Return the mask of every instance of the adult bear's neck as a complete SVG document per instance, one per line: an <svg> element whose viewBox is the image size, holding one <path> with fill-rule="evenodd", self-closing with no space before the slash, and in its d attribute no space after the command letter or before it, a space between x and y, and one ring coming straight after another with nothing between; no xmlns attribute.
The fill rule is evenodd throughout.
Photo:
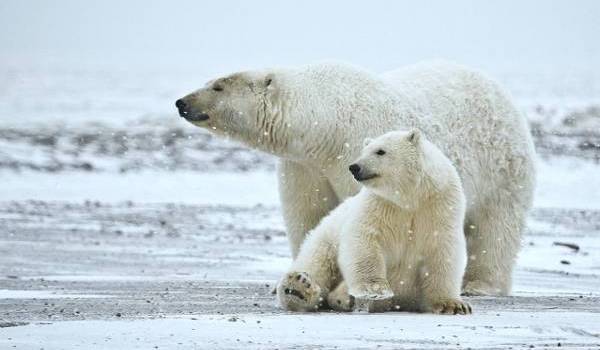
<svg viewBox="0 0 600 350"><path fill-rule="evenodd" d="M302 162L314 163L320 165L336 160L353 161L345 158L355 156L361 148L364 138L377 136L397 127L399 120L399 116L406 114L407 110L398 95L382 89L378 91L359 89L335 89L327 94L298 98L295 103L289 106L281 106L281 118L286 124L284 128L278 128L285 134L281 137L273 136L282 142L279 156Z"/></svg>

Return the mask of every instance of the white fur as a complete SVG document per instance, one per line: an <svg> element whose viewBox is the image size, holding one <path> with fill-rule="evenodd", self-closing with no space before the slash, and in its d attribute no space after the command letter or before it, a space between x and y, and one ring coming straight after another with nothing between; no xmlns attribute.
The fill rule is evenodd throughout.
<svg viewBox="0 0 600 350"><path fill-rule="evenodd" d="M478 72L454 64L434 63L414 65L378 77L355 67L337 63L329 63L292 68L238 73L209 83L206 87L185 97L193 112L200 111L210 114L209 121L193 123L215 133L236 139L249 146L280 156L279 183L284 219L287 226L292 255L296 256L307 232L343 200L357 193L359 188L346 168L358 155L364 139L381 135L388 131L417 127L452 161L459 173L467 199L465 229L469 258L463 286L465 292L472 294L508 294L511 287L511 275L526 217L531 205L535 182L534 149L525 120L498 85ZM216 93L210 88L216 83L225 88Z"/></svg>
<svg viewBox="0 0 600 350"><path fill-rule="evenodd" d="M365 186L357 195L344 201L311 232L289 272L284 277L278 288L278 295L282 306L291 310L314 310L320 300L327 300L337 310L351 310L349 294L359 299L383 300L372 304L372 311L395 309L421 311L468 313L470 307L460 299L461 282L466 264L466 249L463 227L465 201L459 177L451 162L434 146L416 132L390 132L368 143L357 162L363 175L378 176L362 182ZM340 285L340 272L346 285ZM377 150L384 150L386 154L376 155ZM300 283L293 277L301 275Z"/></svg>

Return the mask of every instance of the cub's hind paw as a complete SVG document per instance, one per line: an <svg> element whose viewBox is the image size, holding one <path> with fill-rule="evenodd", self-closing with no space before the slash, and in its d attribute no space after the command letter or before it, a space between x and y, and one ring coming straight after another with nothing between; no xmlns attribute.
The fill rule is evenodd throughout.
<svg viewBox="0 0 600 350"><path fill-rule="evenodd" d="M386 281L381 281L377 282L366 283L362 285L358 286L350 287L350 292L348 293L358 299L373 300L383 300L388 299L394 296L394 294L388 282Z"/></svg>
<svg viewBox="0 0 600 350"><path fill-rule="evenodd" d="M336 311L343 312L349 312L353 310L355 305L355 298L349 294L344 281L343 283L334 290L335 291L330 292L327 298L327 301L330 308Z"/></svg>
<svg viewBox="0 0 600 350"><path fill-rule="evenodd" d="M291 311L315 311L319 308L323 301L321 294L321 288L311 280L308 274L301 272L292 272L285 275L281 280L277 288L277 296L282 307Z"/></svg>

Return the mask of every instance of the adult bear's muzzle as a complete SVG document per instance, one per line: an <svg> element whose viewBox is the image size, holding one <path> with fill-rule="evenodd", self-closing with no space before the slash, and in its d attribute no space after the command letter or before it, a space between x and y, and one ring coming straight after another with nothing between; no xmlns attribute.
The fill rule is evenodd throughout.
<svg viewBox="0 0 600 350"><path fill-rule="evenodd" d="M188 107L188 105L183 98L182 99L178 99L175 103L176 108L177 107L180 117L182 117L189 121L195 122L208 120L209 119L209 115L205 113L191 113Z"/></svg>

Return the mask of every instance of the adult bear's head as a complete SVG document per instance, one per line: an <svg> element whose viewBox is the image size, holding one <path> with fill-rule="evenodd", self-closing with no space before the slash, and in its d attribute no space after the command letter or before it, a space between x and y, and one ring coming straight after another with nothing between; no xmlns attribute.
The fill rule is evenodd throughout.
<svg viewBox="0 0 600 350"><path fill-rule="evenodd" d="M375 100L385 98L380 82L368 73L349 65L337 63L322 63L294 68L240 72L208 82L204 87L176 101L180 116L195 125L206 129L213 133L231 138L254 148L271 153L288 157L330 158L340 154L338 139L332 136L342 128L366 129L362 126L371 116L374 105L386 106L384 102L378 104Z"/></svg>
<svg viewBox="0 0 600 350"><path fill-rule="evenodd" d="M242 72L233 74L225 77L209 81L204 87L177 100L175 104L181 116L194 125L205 128L214 133L234 138L245 143L254 144L268 138L269 127L273 106L274 96L276 92L275 73L253 72Z"/></svg>

